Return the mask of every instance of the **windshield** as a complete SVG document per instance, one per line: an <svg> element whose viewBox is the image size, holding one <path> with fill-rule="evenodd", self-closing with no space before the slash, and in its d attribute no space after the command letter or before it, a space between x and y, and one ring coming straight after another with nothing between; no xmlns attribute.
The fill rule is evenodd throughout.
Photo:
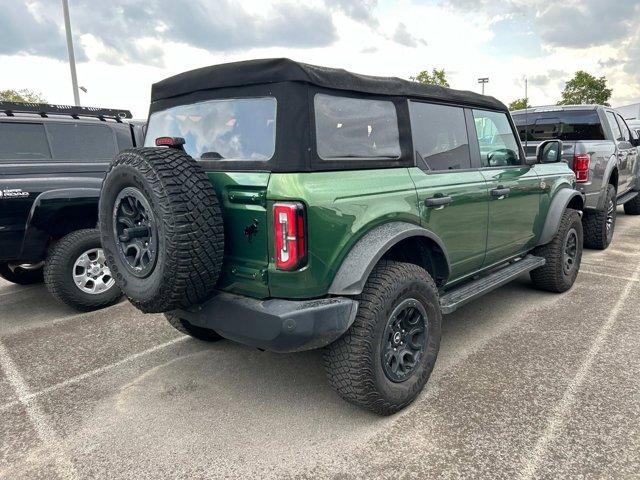
<svg viewBox="0 0 640 480"><path fill-rule="evenodd" d="M144 146L155 146L155 139L162 136L181 137L185 139L185 151L197 160L212 160L216 159L235 160L269 160L275 152L276 99L272 97L262 98L228 99L213 100L187 105L178 106L154 113L150 117Z"/></svg>
<svg viewBox="0 0 640 480"><path fill-rule="evenodd" d="M558 139L564 141L597 140L605 140L604 134L598 114L596 110L560 110L554 111L522 113L514 114L513 119L517 127L519 135L522 141L543 141L553 139Z"/></svg>

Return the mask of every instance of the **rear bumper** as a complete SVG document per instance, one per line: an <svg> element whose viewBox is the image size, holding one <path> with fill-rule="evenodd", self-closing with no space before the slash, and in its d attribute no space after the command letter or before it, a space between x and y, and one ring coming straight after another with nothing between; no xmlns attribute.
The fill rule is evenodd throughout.
<svg viewBox="0 0 640 480"><path fill-rule="evenodd" d="M260 300L219 291L210 301L186 310L178 310L173 313L195 325L214 330L221 336L240 343L275 352L290 352L315 349L328 345L342 335L352 324L356 316L358 304L354 299L339 297L300 301L277 299Z"/></svg>

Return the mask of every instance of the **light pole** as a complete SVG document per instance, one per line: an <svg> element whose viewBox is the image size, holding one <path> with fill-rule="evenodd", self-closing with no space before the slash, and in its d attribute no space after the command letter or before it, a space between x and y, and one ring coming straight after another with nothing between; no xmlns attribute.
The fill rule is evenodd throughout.
<svg viewBox="0 0 640 480"><path fill-rule="evenodd" d="M485 84L490 82L488 77L481 77L483 78L478 78L478 83L482 85L482 93L484 96L485 90Z"/></svg>
<svg viewBox="0 0 640 480"><path fill-rule="evenodd" d="M66 34L68 53L71 75L74 100L76 106L80 106L80 101L77 78L72 36L71 30L68 0L62 0L64 18Z"/></svg>

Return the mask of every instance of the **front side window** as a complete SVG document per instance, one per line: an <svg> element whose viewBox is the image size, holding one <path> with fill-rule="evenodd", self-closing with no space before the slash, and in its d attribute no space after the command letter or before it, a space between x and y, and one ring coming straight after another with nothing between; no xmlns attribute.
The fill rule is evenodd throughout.
<svg viewBox="0 0 640 480"><path fill-rule="evenodd" d="M277 101L272 97L253 98L219 99L187 105L181 105L151 114L145 138L145 146L155 146L156 138L165 136L185 138L185 151L196 160L248 160L265 161L270 159L275 152Z"/></svg>
<svg viewBox="0 0 640 480"><path fill-rule="evenodd" d="M465 169L471 168L470 152L464 113L463 108L411 101L409 105L412 135L417 165L432 171L443 171Z"/></svg>
<svg viewBox="0 0 640 480"><path fill-rule="evenodd" d="M486 167L494 167L520 165L520 161L518 144L506 114L504 113L480 110L473 110L473 113L480 152L482 165Z"/></svg>
<svg viewBox="0 0 640 480"><path fill-rule="evenodd" d="M28 123L0 122L0 159L25 160L35 160L50 159L51 155L43 124Z"/></svg>
<svg viewBox="0 0 640 480"><path fill-rule="evenodd" d="M361 159L398 159L401 153L399 141L398 121L394 104L390 101L341 97L322 94L316 94L314 100L317 151L320 158L326 160L356 158Z"/></svg>
<svg viewBox="0 0 640 480"><path fill-rule="evenodd" d="M46 127L50 135L53 158L60 160L71 160L100 161L110 160L119 152L113 132L110 128L104 125L93 125L74 123L49 123Z"/></svg>

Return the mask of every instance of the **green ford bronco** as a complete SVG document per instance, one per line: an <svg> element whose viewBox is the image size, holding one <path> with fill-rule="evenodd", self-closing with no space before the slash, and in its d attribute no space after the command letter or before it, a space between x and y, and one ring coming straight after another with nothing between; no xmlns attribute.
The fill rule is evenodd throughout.
<svg viewBox="0 0 640 480"><path fill-rule="evenodd" d="M507 108L495 98L392 78L370 77L278 58L217 65L177 75L154 85L145 147L128 150L116 156L103 182L99 211L102 242L114 279L133 304L144 312L164 312L169 322L180 331L206 341L225 338L269 351L290 352L322 348L330 384L347 400L383 415L399 411L417 397L434 367L440 343L442 316L528 271L536 288L562 293L572 286L579 270L583 244L581 214L584 198L575 188L575 175L561 159L562 142L553 140L539 144L536 158L526 158Z"/></svg>

